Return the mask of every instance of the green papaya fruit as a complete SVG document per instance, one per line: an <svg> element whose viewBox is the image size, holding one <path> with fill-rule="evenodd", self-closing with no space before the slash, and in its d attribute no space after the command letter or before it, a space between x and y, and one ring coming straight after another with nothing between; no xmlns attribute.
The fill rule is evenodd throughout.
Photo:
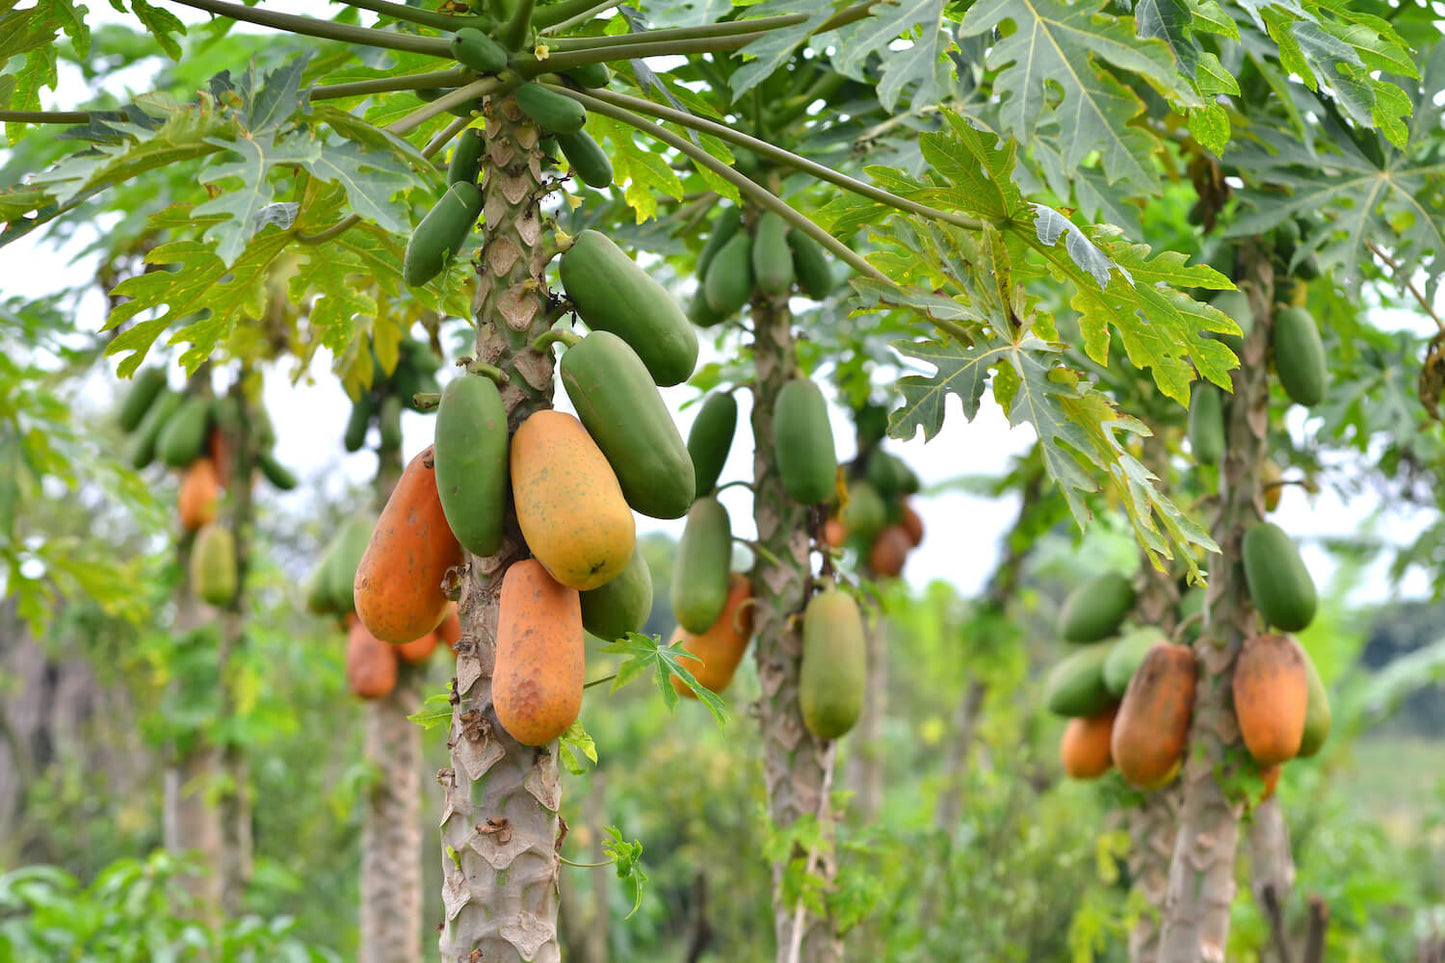
<svg viewBox="0 0 1445 963"><path fill-rule="evenodd" d="M558 135L576 133L582 130L586 121L585 109L577 100L530 81L517 88L513 95L519 108L545 132Z"/></svg>
<svg viewBox="0 0 1445 963"><path fill-rule="evenodd" d="M715 221L712 231L698 257L695 272L700 281L705 277L709 265L723 246L737 234L741 225L741 210L736 207L729 207L722 210Z"/></svg>
<svg viewBox="0 0 1445 963"><path fill-rule="evenodd" d="M1292 267L1294 276L1305 281L1315 280L1320 275L1320 268L1318 259L1315 253L1311 252Z"/></svg>
<svg viewBox="0 0 1445 963"><path fill-rule="evenodd" d="M888 524L887 507L883 499L872 484L865 480L857 480L848 485L848 501L840 513L840 518L849 536L869 543Z"/></svg>
<svg viewBox="0 0 1445 963"><path fill-rule="evenodd" d="M211 399L201 396L190 396L167 421L156 441L156 453L164 466L175 468L186 468L204 455L212 413Z"/></svg>
<svg viewBox="0 0 1445 963"><path fill-rule="evenodd" d="M1066 600L1060 614L1059 631L1065 641L1075 643L1094 642L1112 635L1134 605L1135 592L1131 579L1117 572L1107 572L1090 579L1073 590Z"/></svg>
<svg viewBox="0 0 1445 963"><path fill-rule="evenodd" d="M826 402L819 387L809 379L797 378L784 385L775 400L772 423L774 455L784 489L796 501L809 505L830 501L835 493L835 481L838 464Z"/></svg>
<svg viewBox="0 0 1445 963"><path fill-rule="evenodd" d="M1315 320L1306 308L1297 306L1283 309L1276 315L1273 333L1274 358L1280 381L1291 400L1307 408L1323 401L1328 375L1324 349Z"/></svg>
<svg viewBox="0 0 1445 963"><path fill-rule="evenodd" d="M198 531L192 548L189 571L193 590L197 596L210 605L222 607L231 605L236 597L239 585L234 539L230 530L215 523L208 523Z"/></svg>
<svg viewBox="0 0 1445 963"><path fill-rule="evenodd" d="M479 128L466 128L461 134L452 153L448 169L448 184L463 183L476 184L479 176L481 155L484 147L484 136Z"/></svg>
<svg viewBox="0 0 1445 963"><path fill-rule="evenodd" d="M327 577L330 546L317 565L313 568L306 581L304 588L307 611L315 615L338 614L330 594L329 582Z"/></svg>
<svg viewBox="0 0 1445 963"><path fill-rule="evenodd" d="M452 58L464 66L479 73L498 73L506 67L508 59L506 49L481 31L472 27L464 27L455 33L449 43Z"/></svg>
<svg viewBox="0 0 1445 963"><path fill-rule="evenodd" d="M1102 672L1105 686L1111 695L1118 699L1122 699L1131 678L1148 653L1155 645L1169 641L1167 634L1156 627L1146 625L1127 632L1111 644L1110 650L1104 661Z"/></svg>
<svg viewBox="0 0 1445 963"><path fill-rule="evenodd" d="M730 521L727 511L715 498L705 496L697 499L689 511L674 563L671 593L671 605L678 624L691 633L700 634L712 627L722 613L728 597L732 548Z"/></svg>
<svg viewBox="0 0 1445 963"><path fill-rule="evenodd" d="M630 632L640 632L650 616L653 598L652 577L640 544L628 565L620 574L598 588L580 592L582 619L585 630L608 642L621 638Z"/></svg>
<svg viewBox="0 0 1445 963"><path fill-rule="evenodd" d="M579 233L561 259L560 276L563 287L585 324L594 331L607 331L621 338L637 353L658 386L677 385L692 375L698 355L697 335L674 297L604 234L588 229Z"/></svg>
<svg viewBox="0 0 1445 963"><path fill-rule="evenodd" d="M1308 683L1308 693L1305 725L1304 732L1297 757L1306 758L1316 755L1328 738L1332 724L1332 715L1328 694L1316 667L1306 651L1301 647L1304 657Z"/></svg>
<svg viewBox="0 0 1445 963"><path fill-rule="evenodd" d="M820 245L811 237L796 228L791 228L787 233L787 240L792 252L793 269L801 289L812 300L824 300L837 286L826 254Z"/></svg>
<svg viewBox="0 0 1445 963"><path fill-rule="evenodd" d="M611 161L596 140L584 130L571 134L559 134L556 140L574 172L583 183L598 189L609 187L613 183L614 173Z"/></svg>
<svg viewBox="0 0 1445 963"><path fill-rule="evenodd" d="M1289 265L1293 259L1295 250L1301 238L1301 233L1298 223L1291 217L1287 217L1276 225L1271 234L1275 252L1282 264Z"/></svg>
<svg viewBox="0 0 1445 963"><path fill-rule="evenodd" d="M783 297L791 290L793 282L793 261L787 240L788 224L780 215L772 211L768 211L759 216L751 251L752 269L758 290L768 297Z"/></svg>
<svg viewBox="0 0 1445 963"><path fill-rule="evenodd" d="M294 474L277 460L273 453L266 451L260 451L257 455L257 465L268 482L281 491L291 491L297 487L298 481Z"/></svg>
<svg viewBox="0 0 1445 963"><path fill-rule="evenodd" d="M273 421L264 407L258 404L251 413L251 422L257 445L261 450L270 450L276 444L276 436Z"/></svg>
<svg viewBox="0 0 1445 963"><path fill-rule="evenodd" d="M875 449L868 456L865 468L865 474L869 482L885 500L895 499L902 494L902 490L907 481L906 469L901 460L891 454L880 449Z"/></svg>
<svg viewBox="0 0 1445 963"><path fill-rule="evenodd" d="M151 367L140 370L133 376L131 386L122 405L119 417L119 424L124 432L129 433L136 430L162 390L167 387L167 376L162 368Z"/></svg>
<svg viewBox="0 0 1445 963"><path fill-rule="evenodd" d="M586 64L563 71L562 75L584 88L600 88L608 86L612 78L612 73L606 63L598 63Z"/></svg>
<svg viewBox="0 0 1445 963"><path fill-rule="evenodd" d="M1113 647L1112 642L1097 642L1081 648L1059 661L1048 674L1046 681L1046 702L1049 712L1068 718L1092 716L1106 709L1116 701L1104 682L1104 665Z"/></svg>
<svg viewBox="0 0 1445 963"><path fill-rule="evenodd" d="M374 397L369 393L364 393L354 402L346 425L343 439L344 447L347 452L357 452L363 447L375 407Z"/></svg>
<svg viewBox="0 0 1445 963"><path fill-rule="evenodd" d="M901 478L899 490L900 495L915 495L921 490L921 480L915 471L905 462L899 459L897 463L901 469Z"/></svg>
<svg viewBox="0 0 1445 963"><path fill-rule="evenodd" d="M751 239L746 232L740 231L727 241L712 259L703 278L703 285L708 305L715 315L725 318L733 316L750 300L754 285L752 273Z"/></svg>
<svg viewBox="0 0 1445 963"><path fill-rule="evenodd" d="M713 312L707 301L704 286L700 283L697 287L688 309L688 319L701 328L710 328L728 319Z"/></svg>
<svg viewBox="0 0 1445 963"><path fill-rule="evenodd" d="M868 448L876 445L888 435L889 412L886 407L868 402L855 412L854 418L856 431L860 447Z"/></svg>
<svg viewBox="0 0 1445 963"><path fill-rule="evenodd" d="M1188 421L1188 436L1195 460L1200 464L1213 465L1222 459L1225 440L1225 431L1221 391L1214 384L1201 380L1195 382L1192 390Z"/></svg>
<svg viewBox="0 0 1445 963"><path fill-rule="evenodd" d="M133 437L130 452L130 461L134 469L139 470L149 465L155 458L158 438L171 418L184 402L185 396L167 388L159 394L139 424Z"/></svg>
<svg viewBox="0 0 1445 963"><path fill-rule="evenodd" d="M421 287L441 272L451 258L461 250L481 213L483 198L475 183L454 183L417 225L406 245L403 262L403 280L411 287Z"/></svg>
<svg viewBox="0 0 1445 963"><path fill-rule="evenodd" d="M1313 621L1318 602L1316 588L1291 538L1279 526L1269 522L1254 525L1246 531L1242 541L1242 557L1246 583L1255 606L1268 624L1288 632L1302 631Z"/></svg>
<svg viewBox="0 0 1445 963"><path fill-rule="evenodd" d="M809 601L804 613L802 655L799 679L799 704L805 727L822 739L836 739L850 731L861 713L866 683L867 666L863 624L856 601L848 594L830 586Z"/></svg>
<svg viewBox="0 0 1445 963"><path fill-rule="evenodd" d="M562 383L584 426L612 466L626 501L633 509L655 518L677 518L686 514L695 496L695 477L691 457L661 396L637 354L623 339L606 330L595 330L564 352L559 366Z"/></svg>
<svg viewBox="0 0 1445 963"><path fill-rule="evenodd" d="M466 374L451 380L443 390L436 417L434 456L435 478L442 509L453 534L466 550L480 557L493 556L501 547L509 488L508 426L506 410L495 382L484 376Z"/></svg>
<svg viewBox="0 0 1445 963"><path fill-rule="evenodd" d="M1235 321L1244 333L1239 335L1210 332L1210 336L1224 344L1238 357L1243 351L1243 336L1248 334L1253 325L1253 312L1247 296L1240 290L1231 290L1219 293L1212 300L1211 305Z"/></svg>
<svg viewBox="0 0 1445 963"><path fill-rule="evenodd" d="M405 362L411 369L420 375L434 374L440 370L443 365L443 359L437 355L428 341L408 338L402 341L399 347L399 358Z"/></svg>
<svg viewBox="0 0 1445 963"><path fill-rule="evenodd" d="M376 520L370 516L354 515L346 519L339 530L333 551L329 555L325 575L327 596L331 599L335 611L345 614L355 610L353 588L357 569L368 547Z"/></svg>
<svg viewBox="0 0 1445 963"><path fill-rule="evenodd" d="M394 393L383 398L380 406L378 418L379 434L379 441L381 449L399 449L403 442L401 423L401 415L403 408L402 398Z"/></svg>
<svg viewBox="0 0 1445 963"><path fill-rule="evenodd" d="M711 394L706 398L689 432L687 446L694 467L695 495L700 498L711 493L715 486L729 454L736 430L738 411L737 402L732 394L719 391Z"/></svg>

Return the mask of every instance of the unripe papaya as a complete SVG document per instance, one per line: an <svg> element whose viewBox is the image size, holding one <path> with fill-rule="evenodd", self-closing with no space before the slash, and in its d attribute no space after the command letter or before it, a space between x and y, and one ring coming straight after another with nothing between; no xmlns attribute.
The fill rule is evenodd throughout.
<svg viewBox="0 0 1445 963"><path fill-rule="evenodd" d="M513 95L518 107L545 132L558 135L575 133L583 129L586 121L586 110L577 100L533 82L529 82L516 89Z"/></svg>
<svg viewBox="0 0 1445 963"><path fill-rule="evenodd" d="M476 185L468 182L453 183L416 226L405 248L403 262L403 279L408 286L417 287L424 285L441 272L451 258L461 250L481 213L483 197Z"/></svg>
<svg viewBox="0 0 1445 963"><path fill-rule="evenodd" d="M807 378L796 378L783 386L775 399L772 423L774 456L784 490L796 501L809 506L830 500L835 491L835 481L838 464L826 401L817 385ZM854 525L845 519L851 531L857 531ZM719 260L714 269L723 263Z"/></svg>
<svg viewBox="0 0 1445 963"><path fill-rule="evenodd" d="M730 452L736 429L738 413L737 401L731 393L719 391L711 394L706 398L689 432L687 446L693 464L696 498L710 494L715 487Z"/></svg>
<svg viewBox="0 0 1445 963"><path fill-rule="evenodd" d="M1308 710L1309 682L1304 656L1297 643L1286 635L1257 635L1246 640L1235 663L1232 684L1235 713L1243 741L1251 756L1263 767L1293 759L1300 749Z"/></svg>
<svg viewBox="0 0 1445 963"><path fill-rule="evenodd" d="M803 621L802 655L798 685L799 703L805 726L822 739L837 739L851 730L861 712L865 691L867 667L863 624L856 601L850 594L828 586L808 602Z"/></svg>
<svg viewBox="0 0 1445 963"><path fill-rule="evenodd" d="M912 541L906 529L901 525L890 525L882 530L875 538L869 551L868 560L871 571L878 576L891 577L900 575L906 561L907 555L912 546Z"/></svg>
<svg viewBox="0 0 1445 963"><path fill-rule="evenodd" d="M461 546L473 554L484 557L495 554L500 548L504 527L509 478L507 414L496 385L490 378L468 374L452 379L442 392L435 425L435 472L439 496L448 525Z"/></svg>
<svg viewBox="0 0 1445 963"><path fill-rule="evenodd" d="M336 610L329 592L327 574L329 555L323 554L321 560L314 566L305 583L304 589L306 610L314 615L335 614Z"/></svg>
<svg viewBox="0 0 1445 963"><path fill-rule="evenodd" d="M901 474L899 493L903 495L915 495L921 490L921 480L914 470L905 462L900 459L895 463Z"/></svg>
<svg viewBox="0 0 1445 963"><path fill-rule="evenodd" d="M751 584L740 573L732 573L726 603L722 614L706 632L695 635L678 626L674 631L672 642L681 641L681 648L697 658L684 661L684 665L702 686L715 693L720 693L728 687L745 652L752 632ZM695 699L696 695L674 674L670 679L675 691L686 697Z"/></svg>
<svg viewBox="0 0 1445 963"><path fill-rule="evenodd" d="M790 228L787 233L787 240L792 252L793 269L801 289L812 300L824 300L837 286L826 254L814 239L796 228Z"/></svg>
<svg viewBox="0 0 1445 963"><path fill-rule="evenodd" d="M1242 556L1246 583L1255 606L1269 625L1291 632L1303 630L1313 621L1318 601L1315 585L1292 540L1278 525L1266 522L1251 526L1242 539Z"/></svg>
<svg viewBox="0 0 1445 963"><path fill-rule="evenodd" d="M751 239L745 231L738 231L721 248L711 260L703 277L703 288L708 306L716 316L727 318L733 316L751 299L754 284L752 272Z"/></svg>
<svg viewBox="0 0 1445 963"><path fill-rule="evenodd" d="M396 394L389 394L382 399L378 415L379 445L382 450L399 449L404 441L401 424L401 416L403 409L403 398Z"/></svg>
<svg viewBox="0 0 1445 963"><path fill-rule="evenodd" d="M168 422L185 400L181 394L165 389L157 397L137 428L132 439L130 454L130 461L133 468L139 470L148 466L155 458L158 439Z"/></svg>
<svg viewBox="0 0 1445 963"><path fill-rule="evenodd" d="M1196 462L1206 465L1217 464L1223 456L1225 437L1224 422L1221 393L1217 386L1203 380L1195 382L1192 390L1188 421L1188 437Z"/></svg>
<svg viewBox="0 0 1445 963"><path fill-rule="evenodd" d="M1304 658L1308 684L1308 698L1304 730L1297 756L1301 758L1308 758L1316 754L1328 738L1332 723L1332 716L1328 694L1316 667L1308 653L1301 646L1300 651Z"/></svg>
<svg viewBox="0 0 1445 963"><path fill-rule="evenodd" d="M1112 635L1134 605L1135 591L1131 580L1119 572L1108 572L1089 579L1070 593L1060 613L1059 630L1064 641L1080 643L1094 642Z"/></svg>
<svg viewBox="0 0 1445 963"><path fill-rule="evenodd" d="M886 527L886 509L883 501L871 484L864 480L857 480L848 485L848 502L842 509L839 517L849 535L858 537L862 542L869 543Z"/></svg>
<svg viewBox="0 0 1445 963"><path fill-rule="evenodd" d="M364 445L366 436L375 407L374 397L369 393L365 393L354 402L344 432L343 441L346 452L357 452Z"/></svg>
<svg viewBox="0 0 1445 963"><path fill-rule="evenodd" d="M607 331L594 331L564 353L560 363L561 381L583 424L609 462L629 506L654 518L676 518L686 514L695 496L695 476L690 454L661 396L640 358L623 339Z"/></svg>
<svg viewBox="0 0 1445 963"><path fill-rule="evenodd" d="M597 88L606 87L610 82L612 74L607 64L598 62L583 65L565 70L561 74L584 88Z"/></svg>
<svg viewBox="0 0 1445 963"><path fill-rule="evenodd" d="M788 226L779 213L768 211L760 215L756 225L751 254L753 272L758 290L768 297L779 297L785 295L791 290L793 282L793 261L787 239Z"/></svg>
<svg viewBox="0 0 1445 963"><path fill-rule="evenodd" d="M396 645L396 653L401 660L410 664L422 664L428 660L436 648L438 643L436 632L432 631L411 642Z"/></svg>
<svg viewBox="0 0 1445 963"><path fill-rule="evenodd" d="M187 398L167 421L156 441L156 454L165 466L173 468L185 468L202 456L207 439L211 413L211 400L201 396L192 396Z"/></svg>
<svg viewBox="0 0 1445 963"><path fill-rule="evenodd" d="M706 294L703 284L699 283L689 304L687 315L691 322L702 328L710 328L728 319L713 312L706 299Z"/></svg>
<svg viewBox="0 0 1445 963"><path fill-rule="evenodd" d="M690 510L678 547L673 572L671 599L674 616L683 628L695 634L707 631L720 617L728 596L732 550L730 520L727 511L715 498L705 496L696 500Z"/></svg>
<svg viewBox="0 0 1445 963"><path fill-rule="evenodd" d="M271 485L281 491L292 491L298 486L298 480L294 474L277 460L272 452L263 451L257 453L257 465L263 475Z"/></svg>
<svg viewBox="0 0 1445 963"><path fill-rule="evenodd" d="M1315 320L1306 308L1296 306L1283 309L1276 315L1273 336L1274 360L1281 384L1292 401L1307 408L1323 401L1328 377L1324 349Z"/></svg>
<svg viewBox="0 0 1445 963"><path fill-rule="evenodd" d="M737 234L741 225L741 213L738 207L730 207L722 210L714 223L712 232L697 258L696 271L700 290L710 264L722 247Z"/></svg>
<svg viewBox="0 0 1445 963"><path fill-rule="evenodd" d="M124 432L129 433L137 429L161 392L167 385L167 376L162 368L151 367L140 370L133 377L131 386L122 405L119 417L119 424Z"/></svg>
<svg viewBox="0 0 1445 963"><path fill-rule="evenodd" d="M1244 333L1239 335L1211 332L1210 336L1224 344L1238 357L1242 352L1244 336L1248 334L1253 325L1253 311L1247 296L1241 290L1224 291L1215 296L1211 305L1235 321Z"/></svg>
<svg viewBox="0 0 1445 963"><path fill-rule="evenodd" d="M235 600L239 585L234 539L229 529L211 522L202 527L196 536L190 559L190 577L195 594L210 605L221 607L228 606Z"/></svg>
<svg viewBox="0 0 1445 963"><path fill-rule="evenodd" d="M1105 685L1103 677L1103 666L1112 648L1111 643L1096 643L1078 649L1059 661L1050 671L1046 680L1046 706L1054 714L1067 717L1092 716L1102 711L1114 702L1114 698Z"/></svg>
<svg viewBox="0 0 1445 963"><path fill-rule="evenodd" d="M222 486L214 464L209 458L200 458L185 470L180 485L178 500L178 513L183 529L187 531L195 531L216 519Z"/></svg>
<svg viewBox="0 0 1445 963"><path fill-rule="evenodd" d="M884 500L894 499L899 495L906 480L905 472L906 468L901 460L887 452L877 449L869 454L865 468L865 474L869 482Z"/></svg>
<svg viewBox="0 0 1445 963"><path fill-rule="evenodd" d="M466 128L461 134L452 153L448 169L448 184L462 183L476 184L480 168L480 161L485 142L482 131L477 128Z"/></svg>
<svg viewBox="0 0 1445 963"><path fill-rule="evenodd" d="M1105 686L1115 698L1122 698L1133 675L1154 646L1168 641L1168 635L1154 626L1145 626L1126 633L1113 643L1109 654L1104 663L1103 674Z"/></svg>
<svg viewBox="0 0 1445 963"><path fill-rule="evenodd" d="M1185 646L1163 642L1152 648L1131 679L1114 723L1111 746L1114 762L1125 779L1137 788L1156 789L1172 779L1179 770L1186 747L1196 688L1197 670L1193 651Z"/></svg>
<svg viewBox="0 0 1445 963"><path fill-rule="evenodd" d="M901 503L901 517L900 524L908 534L912 547L919 547L924 536L924 525L921 517L906 499Z"/></svg>
<svg viewBox="0 0 1445 963"><path fill-rule="evenodd" d="M450 51L453 59L468 68L479 73L497 73L507 66L507 52L505 48L478 29L471 27L464 27L456 32L450 40Z"/></svg>
<svg viewBox="0 0 1445 963"><path fill-rule="evenodd" d="M434 629L446 614L448 600L441 585L449 568L462 564L465 556L447 524L438 495L432 462L433 448L427 447L408 463L381 513L355 575L353 593L356 613L371 633L386 642L400 643L411 641Z"/></svg>
<svg viewBox="0 0 1445 963"><path fill-rule="evenodd" d="M627 567L635 548L635 523L615 475L601 451L576 417L544 408L529 416L513 435L510 453L510 472L517 519L525 540L540 563L561 583L580 590L594 589L616 577Z"/></svg>
<svg viewBox="0 0 1445 963"><path fill-rule="evenodd" d="M376 521L367 514L353 514L343 521L327 557L327 567L325 572L326 588L334 610L343 614L355 611L354 584L357 572L370 544Z"/></svg>
<svg viewBox="0 0 1445 963"><path fill-rule="evenodd" d="M652 575L639 545L623 572L600 587L581 593L581 609L584 628L592 634L607 641L613 641L632 632L640 632L651 613L653 597Z"/></svg>
<svg viewBox="0 0 1445 963"><path fill-rule="evenodd" d="M363 699L381 699L391 694L395 687L398 667L398 656L394 647L374 637L360 621L354 621L349 628L346 655L346 673L349 687L354 695Z"/></svg>
<svg viewBox="0 0 1445 963"><path fill-rule="evenodd" d="M600 189L611 186L614 178L614 171L610 159L594 138L584 130L571 134L558 134L557 139L558 145L568 161L573 171L582 182L592 187Z"/></svg>
<svg viewBox="0 0 1445 963"><path fill-rule="evenodd" d="M698 355L697 336L681 307L664 288L606 236L590 228L579 233L561 259L559 273L565 291L585 324L594 331L607 331L623 339L638 354L657 386L677 385L692 375Z"/></svg>
<svg viewBox="0 0 1445 963"><path fill-rule="evenodd" d="M1099 778L1112 766L1111 741L1113 726L1118 710L1118 706L1112 706L1093 716L1072 718L1066 726L1061 740L1060 753L1063 768L1069 777L1082 780Z"/></svg>
<svg viewBox="0 0 1445 963"><path fill-rule="evenodd" d="M585 644L578 591L556 582L534 558L513 563L504 576L500 595L492 696L498 721L511 737L524 745L543 746L560 737L577 720L583 697Z"/></svg>

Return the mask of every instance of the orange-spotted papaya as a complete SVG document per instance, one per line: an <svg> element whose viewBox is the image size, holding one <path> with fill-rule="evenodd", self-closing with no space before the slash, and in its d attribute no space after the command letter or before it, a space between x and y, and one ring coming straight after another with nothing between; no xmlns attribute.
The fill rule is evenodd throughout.
<svg viewBox="0 0 1445 963"><path fill-rule="evenodd" d="M715 693L722 693L731 682L749 643L753 624L750 582L739 573L732 573L726 604L720 617L706 632L694 635L677 625L672 638L673 643L680 643L683 650L696 658L683 660L682 664L702 686ZM691 689L674 674L670 679L675 691L688 698L697 698Z"/></svg>
<svg viewBox="0 0 1445 963"><path fill-rule="evenodd" d="M555 581L539 562L531 558L514 563L504 574L499 602L496 653L491 692L498 721L511 737L524 745L543 746L560 737L579 716L583 695L585 646L579 592Z"/></svg>

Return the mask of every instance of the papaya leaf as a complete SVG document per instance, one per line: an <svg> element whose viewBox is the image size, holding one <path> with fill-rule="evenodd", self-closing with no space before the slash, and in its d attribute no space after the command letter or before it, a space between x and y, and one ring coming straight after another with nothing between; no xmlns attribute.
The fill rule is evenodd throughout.
<svg viewBox="0 0 1445 963"><path fill-rule="evenodd" d="M434 693L426 698L421 708L416 712L407 716L408 720L416 724L426 731L441 726L448 726L452 718L451 692Z"/></svg>
<svg viewBox="0 0 1445 963"><path fill-rule="evenodd" d="M938 102L947 88L953 67L946 54L955 48L950 34L951 24L945 19L945 0L889 0L872 6L870 16L836 31L836 47L831 59L835 69L856 80L872 84L875 69L881 76L876 82L878 99L885 109L892 112L910 90L909 103L914 111ZM900 38L908 42L905 47L898 44Z"/></svg>
<svg viewBox="0 0 1445 963"><path fill-rule="evenodd" d="M636 130L597 113L589 113L587 123L589 132L599 143L610 142L614 148L609 154L615 173L614 184L625 184L624 197L634 212L638 224L655 217L658 209L656 193L680 200L684 193L682 182L672 168L665 153L653 151L639 145Z"/></svg>
<svg viewBox="0 0 1445 963"><path fill-rule="evenodd" d="M603 853L613 862L618 879L623 881L630 890L634 900L634 905L625 918L630 918L640 907L648 875L642 870L641 857L644 848L639 840L626 841L617 827L607 826L605 831L609 838L603 841Z"/></svg>
<svg viewBox="0 0 1445 963"><path fill-rule="evenodd" d="M666 705L671 711L677 704L679 697L671 682L674 675L693 692L709 710L720 727L726 725L728 716L725 705L718 696L700 684L690 670L683 665L683 660L701 662L698 658L680 647L682 639L666 646L661 644L660 637L632 632L604 647L599 651L628 657L618 669L610 691L616 691L650 670Z"/></svg>
<svg viewBox="0 0 1445 963"><path fill-rule="evenodd" d="M750 8L748 12L758 17L798 13L806 13L807 19L791 26L761 32L741 50L742 65L732 73L729 84L734 102L770 76L791 57L795 49L836 12L838 5L834 0L767 0Z"/></svg>
<svg viewBox="0 0 1445 963"><path fill-rule="evenodd" d="M261 213L274 199L274 188L268 175L276 166L307 165L321 161L322 143L309 136L295 136L278 142L266 133L227 141L211 139L212 144L240 155L240 160L227 160L205 170L200 177L202 183L214 186L229 178L240 178L240 187L220 192L210 200L197 206L193 213L198 217L219 214L228 216L211 222L203 236L206 241L214 243L216 252L224 265L229 266L242 254L251 238L263 228Z"/></svg>
<svg viewBox="0 0 1445 963"><path fill-rule="evenodd" d="M559 758L564 767L573 775L583 775L588 768L578 759L578 753L596 765L598 761L598 757L594 741L579 721L575 721L560 738L559 749Z"/></svg>

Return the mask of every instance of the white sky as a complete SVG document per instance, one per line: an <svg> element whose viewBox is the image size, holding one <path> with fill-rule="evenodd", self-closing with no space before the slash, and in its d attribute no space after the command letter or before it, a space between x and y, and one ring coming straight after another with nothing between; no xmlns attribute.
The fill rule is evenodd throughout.
<svg viewBox="0 0 1445 963"><path fill-rule="evenodd" d="M311 370L316 383L292 388L282 373L268 375L265 401L278 430L277 457L311 482L322 476L330 492L340 492L345 478L362 484L374 474L374 457L367 451L345 456L339 438L351 404L329 370L331 355L321 352ZM1017 498L994 500L952 492L914 499L928 529L926 539L909 559L904 575L915 587L942 578L969 595L980 588L996 562L1000 539L1017 513ZM1035 436L1029 426L1011 430L998 407L988 400L973 423L967 422L953 397L943 431L932 441L889 442L890 449L911 464L927 486L964 474L993 474L1004 470L1010 457L1027 449ZM1331 489L1312 497L1297 487L1288 487L1273 519L1303 542L1305 560L1322 588L1336 567L1312 538L1350 534L1382 506L1373 492L1351 496L1348 503ZM94 273L94 263L73 260L79 244L62 249L37 244L31 236L0 250L0 297L44 298L62 286L84 284ZM725 481L752 476L747 392L739 392L739 433L721 480ZM1429 522L1427 513L1402 511L1397 505L1384 512L1376 531L1391 541L1405 544ZM86 84L77 72L62 65L60 90L41 94L47 109L67 109L89 96ZM748 491L733 487L722 494L738 536L753 536ZM403 425L407 458L430 443L431 417L406 413ZM1392 594L1381 559L1351 597L1358 602L1381 600ZM81 330L100 329L106 307L101 293L92 290L82 301L76 321ZM1377 312L1377 322L1392 328L1427 329L1428 319L1403 311ZM853 433L844 411L835 407L831 416L841 458L852 455ZM285 5L287 11L325 16L335 7L315 0L295 0ZM1399 593L1410 596L1429 595L1427 575L1417 571L1408 576ZM679 536L683 521L663 522L638 516L639 533L660 529ZM672 410L696 396L695 389L684 386L662 390ZM103 5L91 8L91 24L120 19L114 11ZM151 69L140 69L121 81L143 91ZM1291 411L1290 432L1299 439L1304 427L1304 411L1297 407ZM206 16L188 8L165 4L189 24ZM698 408L694 406L676 416L684 438ZM569 408L564 391L557 391L558 407ZM293 494L274 497L303 498L307 484ZM702 364L712 351L705 337Z"/></svg>

